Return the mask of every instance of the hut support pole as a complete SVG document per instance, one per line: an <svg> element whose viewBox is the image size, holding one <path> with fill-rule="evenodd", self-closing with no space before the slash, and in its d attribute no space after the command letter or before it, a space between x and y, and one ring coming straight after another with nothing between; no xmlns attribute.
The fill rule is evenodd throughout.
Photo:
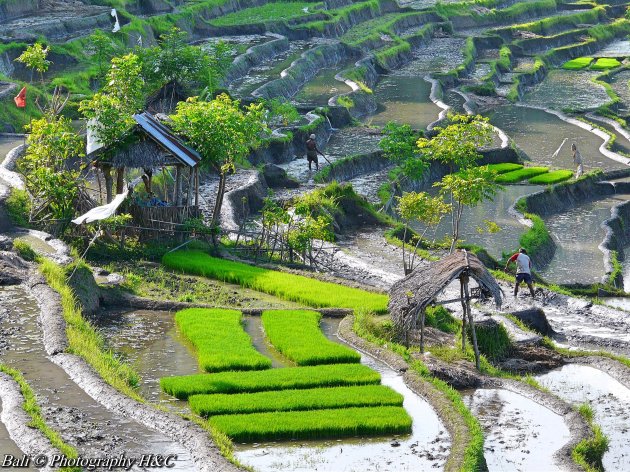
<svg viewBox="0 0 630 472"><path fill-rule="evenodd" d="M176 206L181 206L182 188L182 173L181 166L177 165L176 168L175 185L174 202Z"/></svg>
<svg viewBox="0 0 630 472"><path fill-rule="evenodd" d="M102 170L105 182L106 194L106 202L109 203L112 201L112 197L113 183L111 172L112 168L108 165L103 165Z"/></svg>
<svg viewBox="0 0 630 472"><path fill-rule="evenodd" d="M125 169L126 168L122 167L121 168L117 168L116 185L116 193L121 195L124 191L124 173Z"/></svg>
<svg viewBox="0 0 630 472"><path fill-rule="evenodd" d="M462 341L462 351L465 351L466 343L466 336L467 310L465 298L464 293L464 283L460 277L460 299L462 306L462 331L461 335Z"/></svg>
<svg viewBox="0 0 630 472"><path fill-rule="evenodd" d="M197 166L195 169L195 206L198 207L199 205L199 169Z"/></svg>
<svg viewBox="0 0 630 472"><path fill-rule="evenodd" d="M422 309L420 313L421 318L420 331L420 352L424 354L424 337L425 319L426 309Z"/></svg>
<svg viewBox="0 0 630 472"><path fill-rule="evenodd" d="M469 284L469 277L466 275L461 278L463 293L464 291L466 309L464 315L465 317L467 314L472 336L473 345L475 356L476 367L478 371L480 368L480 355L477 342L476 331L474 324L470 303Z"/></svg>
<svg viewBox="0 0 630 472"><path fill-rule="evenodd" d="M188 182L187 193L186 202L186 206L190 206L192 202L192 196L193 176L193 168L190 168L189 171Z"/></svg>

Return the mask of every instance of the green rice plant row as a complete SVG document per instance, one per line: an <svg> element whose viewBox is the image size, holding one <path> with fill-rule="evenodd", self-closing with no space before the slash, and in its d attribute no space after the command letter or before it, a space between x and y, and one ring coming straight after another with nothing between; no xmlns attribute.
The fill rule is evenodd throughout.
<svg viewBox="0 0 630 472"><path fill-rule="evenodd" d="M160 384L163 391L180 399L186 399L190 396L198 394L231 393L241 393L288 389L305 389L319 387L325 387L378 384L380 380L380 375L366 366L359 364L340 364L315 366L282 368L260 371L227 372L167 377L160 379Z"/></svg>
<svg viewBox="0 0 630 472"><path fill-rule="evenodd" d="M314 312L301 310L281 311L265 311L262 315L262 322L267 336L272 345L287 358L302 366L307 365L353 363L360 363L360 354L352 349L329 340L324 336L319 326L321 314Z"/></svg>
<svg viewBox="0 0 630 472"><path fill-rule="evenodd" d="M615 58L599 58L591 67L592 70L605 70L615 68L620 66L621 62Z"/></svg>
<svg viewBox="0 0 630 472"><path fill-rule="evenodd" d="M235 310L215 309L193 309L180 310L175 316L176 322L183 335L191 341L197 351L199 364L201 368L207 372L218 372L228 370L254 370L267 369L271 367L271 360L259 353L252 345L251 339L243 329L241 312Z"/></svg>
<svg viewBox="0 0 630 472"><path fill-rule="evenodd" d="M513 171L498 175L496 178L496 183L516 183L533 177L542 174L546 173L550 170L546 167L525 167L522 169Z"/></svg>
<svg viewBox="0 0 630 472"><path fill-rule="evenodd" d="M319 439L349 437L371 435L386 435L411 433L412 421L403 407L384 406L376 407L319 410L292 412L272 412L241 415L223 415L212 417L208 422L214 427L223 432L235 441L248 442L267 440L308 439Z"/></svg>
<svg viewBox="0 0 630 472"><path fill-rule="evenodd" d="M580 57L569 60L562 65L562 68L568 70L579 70L583 69L587 67L592 63L594 57Z"/></svg>
<svg viewBox="0 0 630 472"><path fill-rule="evenodd" d="M498 163L496 164L488 164L488 168L498 174L502 174L522 169L524 167L522 164L512 163Z"/></svg>
<svg viewBox="0 0 630 472"><path fill-rule="evenodd" d="M226 282L234 283L288 300L314 307L331 307L356 309L364 309L378 313L383 313L387 312L388 296L301 276L257 267L237 262L214 258L201 251L193 250L181 250L166 254L162 261L167 267L184 272L205 276Z"/></svg>
<svg viewBox="0 0 630 472"><path fill-rule="evenodd" d="M363 386L351 386L294 390L284 390L237 394L219 394L193 395L187 399L193 412L205 417L217 415L253 413L279 411L292 411L374 406L401 406L403 402L403 396L388 387L380 385L367 385Z"/></svg>
<svg viewBox="0 0 630 472"><path fill-rule="evenodd" d="M571 179L573 176L573 172L570 170L556 170L530 178L529 181L530 184L543 185L550 185L562 182Z"/></svg>

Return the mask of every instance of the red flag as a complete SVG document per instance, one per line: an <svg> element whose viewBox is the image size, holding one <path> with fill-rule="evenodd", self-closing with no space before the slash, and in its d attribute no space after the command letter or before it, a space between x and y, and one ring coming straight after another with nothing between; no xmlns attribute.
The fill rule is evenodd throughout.
<svg viewBox="0 0 630 472"><path fill-rule="evenodd" d="M25 108L26 106L26 86L24 86L20 91L17 96L14 97L14 99L15 103L18 108Z"/></svg>

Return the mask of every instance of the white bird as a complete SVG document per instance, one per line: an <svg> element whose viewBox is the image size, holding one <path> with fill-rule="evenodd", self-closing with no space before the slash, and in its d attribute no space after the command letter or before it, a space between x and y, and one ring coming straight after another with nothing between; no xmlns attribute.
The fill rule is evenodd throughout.
<svg viewBox="0 0 630 472"><path fill-rule="evenodd" d="M555 158L558 156L561 149L567 140L565 137L561 144L558 148L552 155L552 156L550 157Z"/></svg>
<svg viewBox="0 0 630 472"><path fill-rule="evenodd" d="M115 33L119 31L121 27L120 26L119 20L116 9L114 7L111 11L111 16L115 18L115 23L112 32Z"/></svg>

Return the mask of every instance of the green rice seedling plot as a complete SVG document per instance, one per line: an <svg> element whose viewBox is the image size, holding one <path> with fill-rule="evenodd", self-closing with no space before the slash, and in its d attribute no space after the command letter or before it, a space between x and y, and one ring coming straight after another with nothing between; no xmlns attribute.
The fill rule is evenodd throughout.
<svg viewBox="0 0 630 472"><path fill-rule="evenodd" d="M234 310L212 309L186 309L177 313L175 317L177 325L184 336L191 341L197 352L200 367L207 372L217 372L229 370L257 370L271 368L271 360L259 353L253 346L250 338L243 328L241 321L242 317L241 312Z"/></svg>
<svg viewBox="0 0 630 472"><path fill-rule="evenodd" d="M291 412L273 412L238 415L221 415L212 417L208 420L211 425L227 435L234 441L243 442L250 442L266 440L309 439L319 439L374 435L405 434L411 432L412 421L407 412L401 407L385 406L375 407L318 410Z"/></svg>
<svg viewBox="0 0 630 472"><path fill-rule="evenodd" d="M612 69L620 66L621 62L615 58L599 58L591 67L592 70L603 70Z"/></svg>
<svg viewBox="0 0 630 472"><path fill-rule="evenodd" d="M559 183L571 179L573 176L573 171L567 170L556 170L530 178L529 181L530 184L541 185L549 185Z"/></svg>
<svg viewBox="0 0 630 472"><path fill-rule="evenodd" d="M522 164L510 163L499 163L497 164L492 164L488 165L488 168L498 174L503 174L517 170L521 170L524 166Z"/></svg>
<svg viewBox="0 0 630 472"><path fill-rule="evenodd" d="M355 310L363 309L377 313L387 313L388 295L375 293L287 273L265 269L241 263L212 257L202 251L192 250L181 250L164 255L162 260L163 264L172 269L193 274L200 275L230 283L234 283L288 300L300 303L316 308L327 307L346 308Z"/></svg>
<svg viewBox="0 0 630 472"><path fill-rule="evenodd" d="M546 167L525 167L522 169L513 171L498 175L495 179L497 183L515 183L534 177L538 175L547 173L550 170Z"/></svg>
<svg viewBox="0 0 630 472"><path fill-rule="evenodd" d="M278 411L295 411L374 406L402 406L403 396L390 388L382 385L340 387L274 391L239 394L224 394L194 395L188 398L192 411L204 417L218 415L256 413Z"/></svg>
<svg viewBox="0 0 630 472"><path fill-rule="evenodd" d="M594 59L593 57L581 57L573 59L566 62L562 65L562 68L568 70L579 70L583 69L587 67L591 64Z"/></svg>
<svg viewBox="0 0 630 472"><path fill-rule="evenodd" d="M282 368L260 371L246 371L238 372L234 371L217 373L167 377L160 379L160 384L163 391L180 399L186 399L190 396L198 394L231 393L245 393L289 389L306 389L310 388L378 384L380 380L380 375L368 367L360 364L340 364L315 366Z"/></svg>
<svg viewBox="0 0 630 472"><path fill-rule="evenodd" d="M309 365L355 363L360 362L360 354L347 347L328 340L321 331L319 325L321 315L315 312L294 310L295 311L265 311L262 315L262 323L269 340L274 347L287 358L302 366Z"/></svg>

